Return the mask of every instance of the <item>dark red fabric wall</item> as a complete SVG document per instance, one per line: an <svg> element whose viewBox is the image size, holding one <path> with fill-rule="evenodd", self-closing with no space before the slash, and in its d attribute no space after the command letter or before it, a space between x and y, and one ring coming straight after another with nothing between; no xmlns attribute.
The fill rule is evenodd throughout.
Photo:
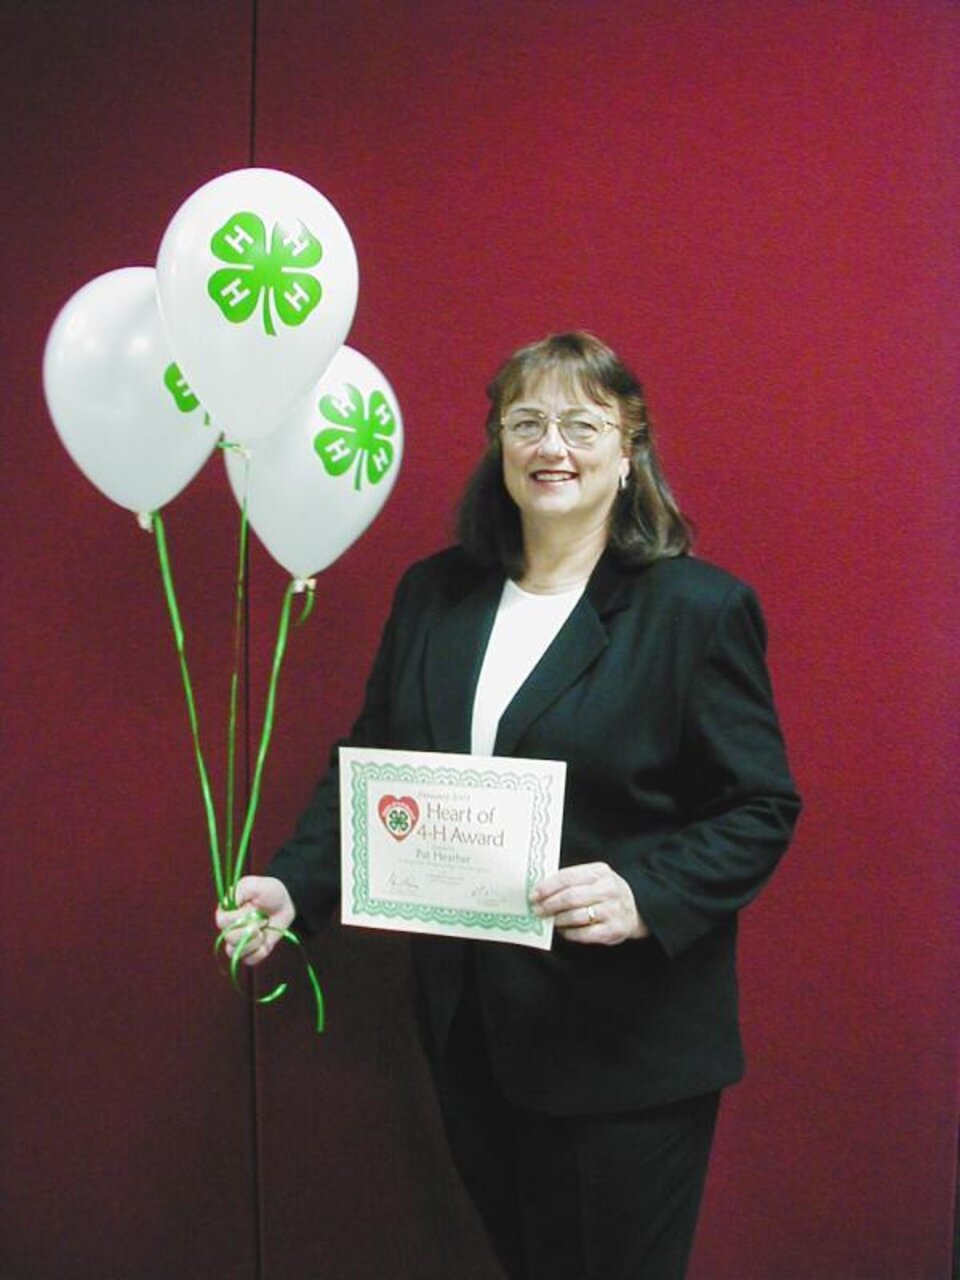
<svg viewBox="0 0 960 1280"><path fill-rule="evenodd" d="M313 947L329 1000L329 1032L317 1039L294 959L291 995L253 1017L214 966L203 818L151 540L75 471L47 419L38 382L43 341L59 306L88 279L113 267L152 263L163 229L182 199L213 175L254 162L296 172L333 199L352 231L361 264L360 304L350 342L381 366L398 392L408 431L404 472L380 521L319 582L317 615L291 640L253 860L261 863L285 831L358 702L393 583L405 564L448 539L452 505L479 446L485 380L514 345L559 327L590 326L634 361L648 386L672 483L701 530L700 551L754 582L766 606L779 701L807 811L792 855L743 924L743 1004L751 1071L726 1101L692 1280L942 1280L949 1272L956 1123L956 661L958 59L960 14L953 3L607 0L233 2L36 0L4 3L3 455L5 924L1 928L0 1274L7 1280L197 1277L492 1280L496 1273L450 1169L406 1013L403 937L333 930ZM166 515L195 682L212 741L225 721L235 512L216 458ZM255 546L251 562L250 689L255 728L285 575Z"/></svg>
<svg viewBox="0 0 960 1280"><path fill-rule="evenodd" d="M172 1275L255 1274L252 1081L247 1011L226 994L210 960L209 883L178 674L158 584L154 547L128 514L100 497L68 460L44 411L39 379L43 342L57 310L86 280L115 267L153 263L164 222L204 172L245 164L248 155L251 47L249 12L230 22L226 5L38 2L2 5L4 302L0 314L3 361L3 576L4 903L11 925L0 943L3 1020L0 1185L0 1274L13 1280L63 1276L168 1278ZM208 582L229 549L219 485L203 476L183 513L172 507L181 546L183 589L196 625L196 677L205 688L222 666L212 638L219 618Z"/></svg>

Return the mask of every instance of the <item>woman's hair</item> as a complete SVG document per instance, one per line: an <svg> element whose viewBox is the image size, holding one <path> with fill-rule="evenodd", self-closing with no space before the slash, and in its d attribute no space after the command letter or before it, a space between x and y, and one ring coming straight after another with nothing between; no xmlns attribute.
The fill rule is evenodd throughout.
<svg viewBox="0 0 960 1280"><path fill-rule="evenodd" d="M501 447L501 414L506 407L546 375L554 375L573 397L585 393L598 403L615 404L620 410L622 439L629 445L630 468L625 488L617 492L611 512L608 547L623 564L637 566L690 552L693 529L678 508L661 469L652 438L652 428L641 384L611 349L590 334L581 331L553 335L520 349L504 363L486 390L491 405L486 422L488 446L465 489L458 513L457 533L462 546L480 564L500 567L510 578L520 578L524 568L522 534L519 513L503 482Z"/></svg>

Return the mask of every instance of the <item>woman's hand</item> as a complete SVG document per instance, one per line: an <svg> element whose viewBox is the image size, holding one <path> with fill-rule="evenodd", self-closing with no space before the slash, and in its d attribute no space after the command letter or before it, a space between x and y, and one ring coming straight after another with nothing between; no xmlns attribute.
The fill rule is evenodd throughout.
<svg viewBox="0 0 960 1280"><path fill-rule="evenodd" d="M225 934L224 943L227 956L232 958L238 947L243 946L242 963L256 966L269 956L285 930L289 928L295 918L296 910L286 886L278 879L272 877L248 876L238 880L236 892L237 910L216 909L216 923L219 932L230 930Z"/></svg>
<svg viewBox="0 0 960 1280"><path fill-rule="evenodd" d="M530 900L536 915L543 917L553 917L555 926L567 941L595 944L614 945L628 940L649 937L649 931L638 912L632 891L627 882L606 863L599 862L562 868L541 882L531 893Z"/></svg>

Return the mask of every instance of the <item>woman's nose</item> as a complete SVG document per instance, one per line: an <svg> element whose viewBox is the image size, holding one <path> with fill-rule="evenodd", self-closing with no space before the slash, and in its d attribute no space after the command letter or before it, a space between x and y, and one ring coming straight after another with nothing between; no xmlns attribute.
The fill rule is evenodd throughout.
<svg viewBox="0 0 960 1280"><path fill-rule="evenodd" d="M567 447L559 430L558 423L553 419L549 419L545 433L539 442L537 452L542 455L551 457L560 456L565 452Z"/></svg>

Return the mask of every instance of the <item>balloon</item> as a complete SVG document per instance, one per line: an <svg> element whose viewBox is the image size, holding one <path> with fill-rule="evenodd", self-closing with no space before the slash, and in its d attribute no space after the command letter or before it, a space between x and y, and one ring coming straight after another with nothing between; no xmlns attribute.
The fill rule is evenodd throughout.
<svg viewBox="0 0 960 1280"><path fill-rule="evenodd" d="M242 504L245 491L249 523L272 556L296 578L306 579L330 564L360 536L381 510L395 483L402 457L403 433L401 414L393 389L373 362L347 346L340 350L311 393L276 432L247 446L248 459L241 452L226 450L226 468L237 502Z"/></svg>
<svg viewBox="0 0 960 1280"><path fill-rule="evenodd" d="M348 335L357 303L358 267L352 240L338 212L326 198L301 179L279 171L255 168L226 173L202 186L178 210L163 236L157 263L159 302L170 345L191 387L232 440L246 441L267 435L279 425L325 369Z"/></svg>
<svg viewBox="0 0 960 1280"><path fill-rule="evenodd" d="M76 465L106 497L135 512L153 512L176 496L199 470L216 445L219 433L178 371L163 332L156 297L155 270L137 266L108 272L87 283L63 306L48 335L43 362L43 385L48 408L61 440Z"/></svg>

